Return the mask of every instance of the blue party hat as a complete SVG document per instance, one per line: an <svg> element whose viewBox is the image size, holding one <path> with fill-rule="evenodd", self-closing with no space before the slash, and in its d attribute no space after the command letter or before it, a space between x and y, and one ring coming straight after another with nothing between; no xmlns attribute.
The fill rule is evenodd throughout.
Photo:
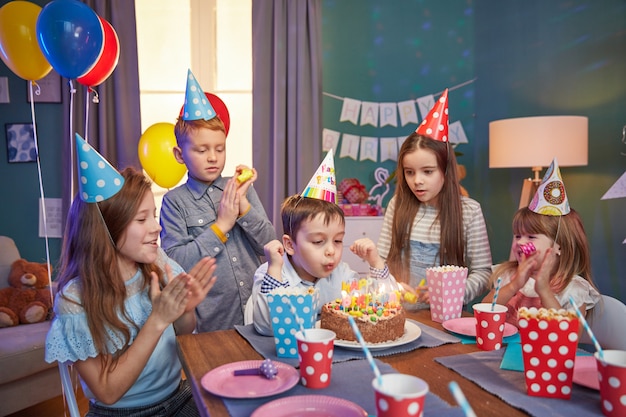
<svg viewBox="0 0 626 417"><path fill-rule="evenodd" d="M75 134L78 166L79 190L79 194L82 201L89 203L96 203L107 199L115 195L121 188L124 183L124 179L120 173L101 155L87 142L77 133Z"/></svg>
<svg viewBox="0 0 626 417"><path fill-rule="evenodd" d="M190 69L188 71L187 82L184 106L183 110L182 119L186 121L203 119L208 120L213 119L217 114Z"/></svg>

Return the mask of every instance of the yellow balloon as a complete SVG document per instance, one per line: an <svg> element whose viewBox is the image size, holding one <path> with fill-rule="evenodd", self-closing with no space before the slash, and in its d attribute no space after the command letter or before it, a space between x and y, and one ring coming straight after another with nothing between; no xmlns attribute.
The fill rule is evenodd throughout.
<svg viewBox="0 0 626 417"><path fill-rule="evenodd" d="M26 1L11 1L0 8L0 58L15 74L24 79L32 81L41 79L51 71L52 67L43 54L37 41L36 26L37 19L42 8L36 4Z"/></svg>
<svg viewBox="0 0 626 417"><path fill-rule="evenodd" d="M158 185L164 188L171 188L178 184L183 177L186 171L186 166L176 161L173 153L173 149L176 145L176 139L174 133L174 124L162 122L151 125L142 135L139 140L138 149L139 159L143 168L150 178Z"/></svg>

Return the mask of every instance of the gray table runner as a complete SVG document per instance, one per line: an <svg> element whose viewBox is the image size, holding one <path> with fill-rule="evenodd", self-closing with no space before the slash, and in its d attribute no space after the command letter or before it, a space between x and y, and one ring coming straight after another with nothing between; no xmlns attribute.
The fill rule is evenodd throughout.
<svg viewBox="0 0 626 417"><path fill-rule="evenodd" d="M382 350L371 350L372 355L376 357L386 356L411 351L423 347L434 347L449 343L456 343L461 342L459 338L413 320L407 320L419 326L422 332L419 338L406 344ZM235 326L235 328L252 346L262 357L287 363L295 367L299 365L297 358L284 358L276 356L274 338L270 336L262 336L254 329L253 325L247 325L243 326ZM333 363L337 363L354 359L364 359L365 357L361 349L348 349L335 346L333 359Z"/></svg>
<svg viewBox="0 0 626 417"><path fill-rule="evenodd" d="M523 372L500 369L500 365L503 359L504 349L496 351L489 351L443 357L434 359L439 363L458 373L462 376L474 382L487 391L495 395L513 407L520 409L535 417L556 416L568 417L587 416L603 416L601 409L599 391L573 384L572 396L570 400L528 396L526 392L525 378ZM470 404L473 399L469 398Z"/></svg>

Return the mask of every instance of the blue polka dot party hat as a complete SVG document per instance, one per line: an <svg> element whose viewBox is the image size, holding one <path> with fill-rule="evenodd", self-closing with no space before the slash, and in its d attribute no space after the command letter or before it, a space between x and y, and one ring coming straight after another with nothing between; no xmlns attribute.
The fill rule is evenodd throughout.
<svg viewBox="0 0 626 417"><path fill-rule="evenodd" d="M567 215L570 211L570 207L558 164L555 157L545 174L541 184L540 184L536 193L528 207L532 211L539 214L553 216Z"/></svg>
<svg viewBox="0 0 626 417"><path fill-rule="evenodd" d="M182 117L184 121L198 120L202 119L207 120L213 119L217 114L203 90L190 70L188 70L186 91Z"/></svg>
<svg viewBox="0 0 626 417"><path fill-rule="evenodd" d="M108 199L117 193L121 188L124 183L124 179L120 173L101 155L86 141L76 132L75 138L77 155L78 173L79 195L82 201L89 203L96 203Z"/></svg>

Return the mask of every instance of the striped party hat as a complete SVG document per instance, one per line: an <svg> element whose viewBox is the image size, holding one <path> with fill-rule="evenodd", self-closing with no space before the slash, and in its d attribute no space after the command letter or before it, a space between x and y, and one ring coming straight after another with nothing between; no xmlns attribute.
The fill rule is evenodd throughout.
<svg viewBox="0 0 626 417"><path fill-rule="evenodd" d="M336 198L337 190L333 155L333 151L331 148L326 156L309 182L305 189L301 194L302 197L314 198L337 204Z"/></svg>

